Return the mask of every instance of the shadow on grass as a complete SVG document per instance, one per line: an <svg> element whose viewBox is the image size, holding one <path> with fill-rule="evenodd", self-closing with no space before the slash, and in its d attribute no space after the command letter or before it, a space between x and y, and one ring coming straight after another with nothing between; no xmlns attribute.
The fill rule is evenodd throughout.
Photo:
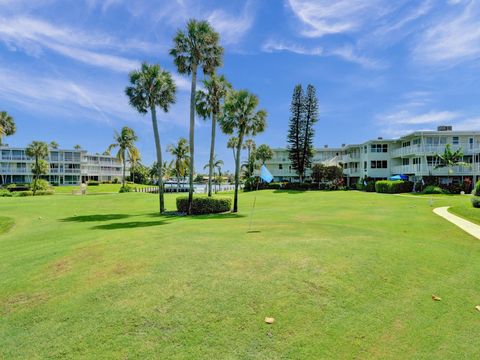
<svg viewBox="0 0 480 360"><path fill-rule="evenodd" d="M118 220L127 218L132 216L133 215L125 214L97 214L95 215L88 215L74 216L61 219L60 221L65 222L98 222L103 221Z"/></svg>
<svg viewBox="0 0 480 360"><path fill-rule="evenodd" d="M145 227L149 227L162 225L166 225L168 223L164 220L158 220L156 221L141 221L121 222L113 223L94 226L91 229L109 230L122 229L138 228Z"/></svg>
<svg viewBox="0 0 480 360"><path fill-rule="evenodd" d="M274 190L273 193L294 194L300 194L304 193L309 190L288 190L276 189L278 190Z"/></svg>
<svg viewBox="0 0 480 360"><path fill-rule="evenodd" d="M220 219L228 219L243 218L247 216L245 215L236 213L232 213L228 212L228 213L213 214L199 215L190 215L192 216L173 214L167 214L161 215L158 213L151 213L147 216L154 217L170 219L178 219L197 220Z"/></svg>

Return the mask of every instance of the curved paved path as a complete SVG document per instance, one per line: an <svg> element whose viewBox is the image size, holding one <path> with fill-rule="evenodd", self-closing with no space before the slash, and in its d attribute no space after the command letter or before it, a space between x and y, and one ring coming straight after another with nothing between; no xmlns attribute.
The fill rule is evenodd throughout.
<svg viewBox="0 0 480 360"><path fill-rule="evenodd" d="M433 212L438 215L454 224L460 228L464 231L480 240L480 226L462 218L453 214L448 211L449 206L445 207L440 207L433 209Z"/></svg>

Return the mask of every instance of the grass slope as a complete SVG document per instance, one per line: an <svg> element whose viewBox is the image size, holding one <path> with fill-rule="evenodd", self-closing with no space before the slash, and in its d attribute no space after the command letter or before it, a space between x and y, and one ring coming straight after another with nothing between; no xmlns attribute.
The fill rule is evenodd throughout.
<svg viewBox="0 0 480 360"><path fill-rule="evenodd" d="M480 303L480 242L433 213L428 199L353 192L263 192L241 194L239 214L195 217L161 217L156 214L158 197L148 194L119 194L79 197L0 198L0 213L15 219L16 227L0 238L0 358L110 358L217 359L338 358L446 358L480 358L476 330L480 325L480 313L473 308ZM455 205L469 200L461 197L436 197L433 206ZM252 233L247 233L250 208L257 195ZM167 208L174 209L174 195L167 195ZM277 319L272 326L262 322L267 315ZM442 302L431 301L432 293L442 297Z"/></svg>

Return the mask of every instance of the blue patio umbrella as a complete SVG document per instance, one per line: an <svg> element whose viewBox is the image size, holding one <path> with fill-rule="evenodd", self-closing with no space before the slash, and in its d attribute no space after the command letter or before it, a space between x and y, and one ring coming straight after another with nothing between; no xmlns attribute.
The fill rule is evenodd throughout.
<svg viewBox="0 0 480 360"><path fill-rule="evenodd" d="M392 181L399 180L408 180L408 176L401 174L397 175L395 175L390 177L389 180L394 180Z"/></svg>

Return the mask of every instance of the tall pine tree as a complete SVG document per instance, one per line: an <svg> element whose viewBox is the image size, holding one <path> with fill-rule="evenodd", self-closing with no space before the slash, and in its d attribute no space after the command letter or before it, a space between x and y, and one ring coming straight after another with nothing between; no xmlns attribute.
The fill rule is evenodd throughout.
<svg viewBox="0 0 480 360"><path fill-rule="evenodd" d="M305 170L303 163L303 156L304 146L303 142L304 138L303 134L304 132L304 95L302 86L299 84L295 86L293 93L290 109L291 114L289 122L289 130L287 140L287 147L292 168L294 169L302 182Z"/></svg>
<svg viewBox="0 0 480 360"><path fill-rule="evenodd" d="M304 118L303 141L303 150L302 154L303 168L306 169L311 167L311 160L314 154L313 137L314 139L314 125L318 120L318 101L316 97L316 92L314 86L309 84L307 87L306 95L303 102Z"/></svg>

